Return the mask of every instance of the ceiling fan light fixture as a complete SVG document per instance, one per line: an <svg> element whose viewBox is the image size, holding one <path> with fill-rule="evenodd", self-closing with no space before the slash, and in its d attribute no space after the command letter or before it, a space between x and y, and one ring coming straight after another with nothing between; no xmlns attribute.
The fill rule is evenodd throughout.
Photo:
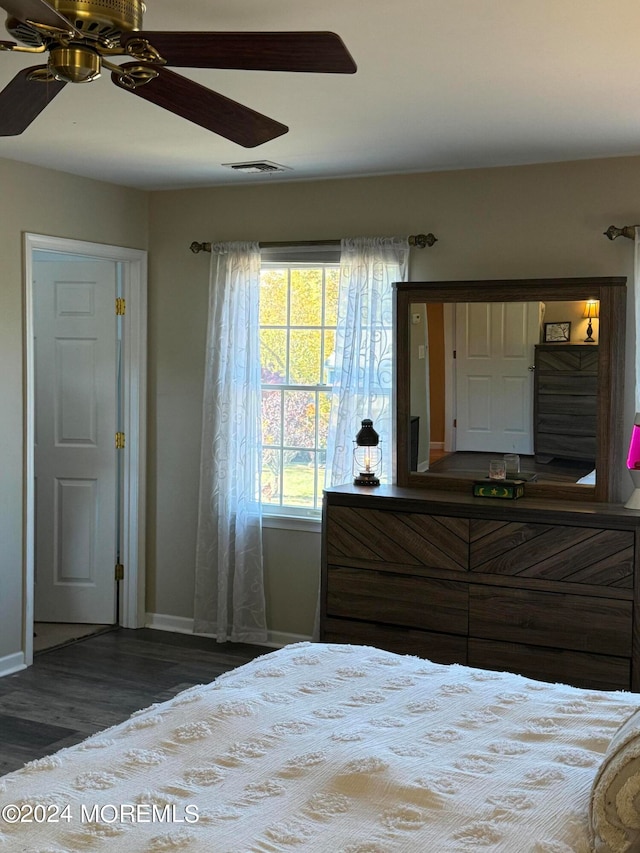
<svg viewBox="0 0 640 853"><path fill-rule="evenodd" d="M91 50L80 45L70 45L66 47L57 47L50 50L49 69L56 79L67 82L76 83L90 82L100 76L101 68L101 60L98 54Z"/></svg>

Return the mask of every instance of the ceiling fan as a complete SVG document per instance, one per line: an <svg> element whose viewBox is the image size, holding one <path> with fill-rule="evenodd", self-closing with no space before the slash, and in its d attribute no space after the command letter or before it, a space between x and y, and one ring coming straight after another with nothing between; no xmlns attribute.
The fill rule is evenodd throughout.
<svg viewBox="0 0 640 853"><path fill-rule="evenodd" d="M89 82L99 77L103 68L111 71L111 79L116 86L245 147L254 147L288 132L286 126L170 70L167 66L177 67L332 73L355 73L356 65L339 36L330 32L184 32L140 30L146 5L139 0L0 0L0 7L7 11L6 29L16 42L0 41L0 50L39 54L48 53L47 64L24 68L0 93L0 136L20 135L67 84ZM115 56L125 56L133 60L119 64L112 61Z"/></svg>

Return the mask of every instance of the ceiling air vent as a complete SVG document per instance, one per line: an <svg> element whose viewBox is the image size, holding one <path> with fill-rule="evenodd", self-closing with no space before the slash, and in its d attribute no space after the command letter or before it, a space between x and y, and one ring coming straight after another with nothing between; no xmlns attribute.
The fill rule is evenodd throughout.
<svg viewBox="0 0 640 853"><path fill-rule="evenodd" d="M255 174L280 172L284 172L290 170L290 168L268 161L251 161L242 163L228 163L222 165L235 171L247 174Z"/></svg>

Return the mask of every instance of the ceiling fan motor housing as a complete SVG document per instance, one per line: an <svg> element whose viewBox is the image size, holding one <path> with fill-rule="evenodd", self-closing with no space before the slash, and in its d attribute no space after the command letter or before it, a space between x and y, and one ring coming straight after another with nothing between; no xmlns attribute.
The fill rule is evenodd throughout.
<svg viewBox="0 0 640 853"><path fill-rule="evenodd" d="M80 31L111 38L116 38L123 31L127 32L140 29L145 9L144 3L139 0L49 0L50 4L62 15L66 18Z"/></svg>
<svg viewBox="0 0 640 853"><path fill-rule="evenodd" d="M120 34L141 29L145 5L141 0L48 0L51 6L73 24L76 30L89 36L118 41ZM42 33L27 23L9 15L5 26L12 37L30 47L39 47L45 42Z"/></svg>

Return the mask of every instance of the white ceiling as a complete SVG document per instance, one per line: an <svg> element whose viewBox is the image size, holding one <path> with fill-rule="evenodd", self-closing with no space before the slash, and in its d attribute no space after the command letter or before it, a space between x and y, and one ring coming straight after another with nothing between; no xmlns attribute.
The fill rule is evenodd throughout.
<svg viewBox="0 0 640 853"><path fill-rule="evenodd" d="M290 126L290 133L254 149L243 148L114 87L108 72L92 84L68 85L21 136L0 138L0 156L142 189L162 189L510 165L640 154L640 4L635 0L389 0L146 0L145 30L330 30L340 34L359 67L355 76L207 70L179 70L195 80ZM265 159L291 168L282 175L239 175L221 164ZM39 57L0 52L0 88L21 68L40 62Z"/></svg>

